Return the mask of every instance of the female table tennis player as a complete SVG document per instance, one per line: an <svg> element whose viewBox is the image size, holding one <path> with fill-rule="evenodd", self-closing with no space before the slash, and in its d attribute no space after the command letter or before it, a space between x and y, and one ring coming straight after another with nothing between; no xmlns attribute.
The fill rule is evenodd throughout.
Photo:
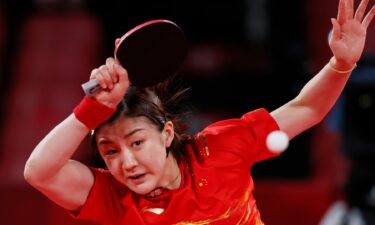
<svg viewBox="0 0 375 225"><path fill-rule="evenodd" d="M92 71L90 79L97 79L103 90L91 97L87 97L74 109L72 114L53 129L35 148L27 161L24 174L27 181L53 201L68 210L76 218L92 220L106 225L135 224L245 224L259 225L263 223L252 193L254 186L249 170L254 163L278 155L268 150L265 145L266 136L273 130L282 130L291 138L320 122L331 108L340 94L364 49L367 28L375 14L374 6L366 15L367 0L362 0L357 10L353 10L353 0L340 0L338 18L332 19L333 33L329 40L329 46L333 55L329 62L304 87L298 96L279 108L269 113L264 109L259 109L246 113L241 117L214 123L193 136L182 135L177 111L173 108L183 92L168 93L163 83L144 89L131 86L127 74L126 68L122 68L113 58L108 58L105 64ZM106 164L107 169L95 169L70 159L83 139L92 131L95 146Z"/></svg>

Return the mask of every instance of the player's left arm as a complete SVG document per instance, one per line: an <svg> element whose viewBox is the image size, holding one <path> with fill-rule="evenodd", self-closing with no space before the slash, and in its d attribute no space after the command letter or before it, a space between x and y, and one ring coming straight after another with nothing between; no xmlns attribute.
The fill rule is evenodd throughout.
<svg viewBox="0 0 375 225"><path fill-rule="evenodd" d="M322 68L303 88L296 98L293 99L284 105L271 112L272 115L282 130L291 138L320 122L326 115L334 105L341 93L352 71L355 67L362 54L365 43L367 28L375 14L375 6L373 6L367 14L365 14L366 8L369 0L362 0L357 10L354 15L353 0L340 0L337 19L332 19L332 26L333 24L332 34L329 40L329 45L333 55L329 63Z"/></svg>

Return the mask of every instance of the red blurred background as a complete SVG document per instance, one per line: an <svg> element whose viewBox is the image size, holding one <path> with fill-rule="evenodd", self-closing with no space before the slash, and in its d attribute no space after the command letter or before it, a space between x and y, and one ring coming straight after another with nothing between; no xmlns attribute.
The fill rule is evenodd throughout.
<svg viewBox="0 0 375 225"><path fill-rule="evenodd" d="M114 40L133 26L149 19L164 18L173 20L184 29L190 43L190 52L181 75L192 88L190 97L195 109L190 119L192 132L215 120L241 115L249 110L262 107L272 110L294 97L305 82L327 63L331 55L327 42L327 35L331 27L330 18L336 16L338 1L311 0L299 1L244 0L229 3L193 1L174 1L134 2L126 1L42 0L2 0L0 4L0 57L1 99L0 198L0 225L61 225L66 224L89 225L93 223L72 220L64 210L52 203L41 194L29 186L23 179L23 167L31 151L47 132L68 115L83 96L80 84L87 80L92 69L102 64L106 58L112 54ZM323 122L293 140L287 152L278 158L259 163L252 171L255 179L255 194L263 219L267 225L318 225L333 202L346 199L345 188L352 162L351 155L344 151L345 137L343 126L351 119L342 116L343 107L336 107ZM363 59L358 65L371 70L370 82L366 82L366 90L375 89L373 76L375 48L375 26L373 23L368 32L368 38ZM90 164L90 151L85 142L74 157ZM367 118L367 131L373 133L373 118ZM369 96L375 101L374 92L370 92ZM370 149L375 149L370 140ZM374 105L369 108L374 112Z"/></svg>

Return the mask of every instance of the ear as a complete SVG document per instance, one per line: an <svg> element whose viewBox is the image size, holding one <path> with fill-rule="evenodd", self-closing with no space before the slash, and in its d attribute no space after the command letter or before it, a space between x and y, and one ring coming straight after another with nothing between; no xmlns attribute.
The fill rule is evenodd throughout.
<svg viewBox="0 0 375 225"><path fill-rule="evenodd" d="M167 121L164 127L163 132L163 136L165 144L166 147L170 147L171 144L174 138L174 126L172 122L171 121Z"/></svg>

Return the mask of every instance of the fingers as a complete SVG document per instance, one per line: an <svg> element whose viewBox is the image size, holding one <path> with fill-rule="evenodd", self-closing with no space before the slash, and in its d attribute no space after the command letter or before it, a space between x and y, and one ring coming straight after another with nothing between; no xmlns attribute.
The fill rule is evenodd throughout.
<svg viewBox="0 0 375 225"><path fill-rule="evenodd" d="M355 14L355 20L358 20L356 21L361 22L364 16L365 12L368 2L368 0L362 0Z"/></svg>
<svg viewBox="0 0 375 225"><path fill-rule="evenodd" d="M115 60L111 57L106 60L106 65L108 69L110 74L115 74L115 76L112 76L112 79L115 84L118 80L118 77L114 68Z"/></svg>
<svg viewBox="0 0 375 225"><path fill-rule="evenodd" d="M128 74L126 70L117 62L114 65L114 69L118 75L119 79L120 84L121 83L125 83L123 82L129 83L128 76Z"/></svg>
<svg viewBox="0 0 375 225"><path fill-rule="evenodd" d="M118 82L118 75L114 67L115 62L113 58L108 58L105 65L100 66L100 67L95 69L91 72L90 79L96 79L102 89L112 89L115 83Z"/></svg>
<svg viewBox="0 0 375 225"><path fill-rule="evenodd" d="M346 2L346 6L345 4L346 8L345 12L346 19L348 19L348 20L353 18L354 11L353 0L347 0Z"/></svg>
<svg viewBox="0 0 375 225"><path fill-rule="evenodd" d="M339 3L339 7L338 11L337 20L339 24L344 24L344 23L346 19L346 0L340 0Z"/></svg>
<svg viewBox="0 0 375 225"><path fill-rule="evenodd" d="M357 21L361 23L361 20L365 28L367 28L372 20L374 16L375 12L374 5L371 9L364 19L363 19L369 0L362 0L357 9L353 18L354 9L354 5L353 0L340 0L339 5L337 20L340 25L344 24L345 22L354 18Z"/></svg>
<svg viewBox="0 0 375 225"><path fill-rule="evenodd" d="M107 88L111 89L113 86L113 82L110 74L108 68L104 65L103 65L98 68L93 70L92 73L91 77L92 77L97 80L99 84L102 89L107 89Z"/></svg>
<svg viewBox="0 0 375 225"><path fill-rule="evenodd" d="M364 19L362 23L365 28L367 29L369 25L374 17L375 13L375 7L374 5Z"/></svg>

